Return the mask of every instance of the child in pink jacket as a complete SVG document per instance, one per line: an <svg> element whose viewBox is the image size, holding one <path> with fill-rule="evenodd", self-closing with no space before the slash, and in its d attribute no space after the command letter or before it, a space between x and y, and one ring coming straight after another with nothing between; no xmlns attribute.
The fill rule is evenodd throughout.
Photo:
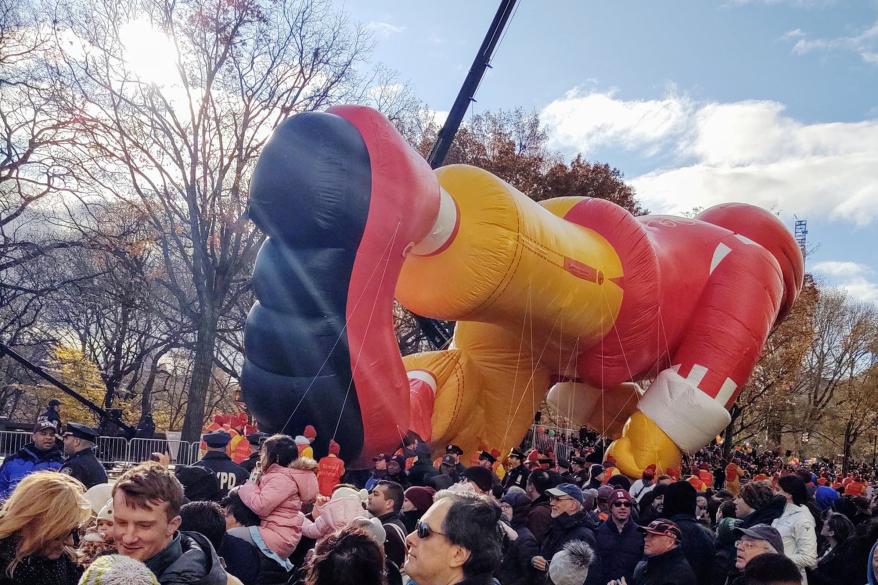
<svg viewBox="0 0 878 585"><path fill-rule="evenodd" d="M285 435L275 435L266 440L263 444L258 477L255 481L249 481L239 488L238 493L244 504L260 517L258 532L267 547L282 559L286 559L292 554L301 538L303 519L301 512L302 504L314 501L319 490L315 471L317 464L313 459L298 458L298 451L294 439Z"/></svg>
<svg viewBox="0 0 878 585"><path fill-rule="evenodd" d="M307 537L319 541L334 533L338 530L347 526L356 518L367 516L363 504L366 493L363 489L362 493L350 487L342 486L335 489L329 501L315 506L312 515L315 519L313 522L305 516L302 533Z"/></svg>

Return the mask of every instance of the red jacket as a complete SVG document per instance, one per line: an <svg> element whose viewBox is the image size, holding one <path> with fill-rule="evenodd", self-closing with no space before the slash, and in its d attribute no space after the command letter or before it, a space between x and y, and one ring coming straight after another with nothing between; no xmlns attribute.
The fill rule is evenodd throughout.
<svg viewBox="0 0 878 585"><path fill-rule="evenodd" d="M318 464L317 473L318 486L320 495L328 497L332 495L333 488L340 483L341 478L345 471L344 461L332 453L320 459Z"/></svg>

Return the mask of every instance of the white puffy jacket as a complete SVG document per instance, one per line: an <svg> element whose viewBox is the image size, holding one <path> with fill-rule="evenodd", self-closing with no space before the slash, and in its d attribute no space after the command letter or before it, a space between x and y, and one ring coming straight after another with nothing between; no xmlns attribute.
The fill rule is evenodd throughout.
<svg viewBox="0 0 878 585"><path fill-rule="evenodd" d="M772 522L772 526L777 529L783 539L784 549L784 554L794 562L801 572L803 585L807 585L807 578L805 574L805 569L817 566L818 556L817 542L814 518L808 508L788 502L781 516Z"/></svg>

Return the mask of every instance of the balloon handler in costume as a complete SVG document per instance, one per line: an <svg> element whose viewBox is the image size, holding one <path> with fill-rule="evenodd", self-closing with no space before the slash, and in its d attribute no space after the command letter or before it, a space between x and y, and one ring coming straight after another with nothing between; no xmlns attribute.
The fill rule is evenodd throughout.
<svg viewBox="0 0 878 585"><path fill-rule="evenodd" d="M432 170L380 113L366 107L344 106L290 117L276 131L260 155L251 183L250 216L268 236L258 255L252 282L257 299L247 318L242 386L246 403L264 431L296 434L308 423L318 428L315 454L324 455L333 437L343 446L341 456L355 468L368 466L373 453L391 452L411 430L438 449L451 442L470 452L485 444L507 451L524 437L536 409L546 395L562 412L616 439L608 450L626 476L638 477L647 465L679 468L681 452L702 448L730 422L728 411L751 372L770 331L789 311L803 283L803 259L794 239L774 215L751 205L732 203L711 207L694 218L635 216L605 200L569 196L537 203L485 170L457 164ZM458 322L449 348L400 358L393 325L394 298L419 315ZM651 380L644 393L636 382Z"/></svg>

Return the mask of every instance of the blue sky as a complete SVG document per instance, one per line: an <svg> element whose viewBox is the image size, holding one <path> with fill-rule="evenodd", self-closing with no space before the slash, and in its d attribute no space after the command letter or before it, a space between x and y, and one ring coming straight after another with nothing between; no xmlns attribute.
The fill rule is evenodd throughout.
<svg viewBox="0 0 878 585"><path fill-rule="evenodd" d="M878 37L878 0L753 0L652 2L637 0L606 2L521 0L476 97L475 112L520 106L541 112L554 148L570 156L578 152L621 169L647 207L656 212L674 212L731 200L743 200L775 209L792 229L794 215L808 220L810 255L807 266L822 281L846 288L855 299L878 303ZM499 2L476 1L410 2L339 0L336 4L374 33L373 60L391 67L435 111L448 111Z"/></svg>

